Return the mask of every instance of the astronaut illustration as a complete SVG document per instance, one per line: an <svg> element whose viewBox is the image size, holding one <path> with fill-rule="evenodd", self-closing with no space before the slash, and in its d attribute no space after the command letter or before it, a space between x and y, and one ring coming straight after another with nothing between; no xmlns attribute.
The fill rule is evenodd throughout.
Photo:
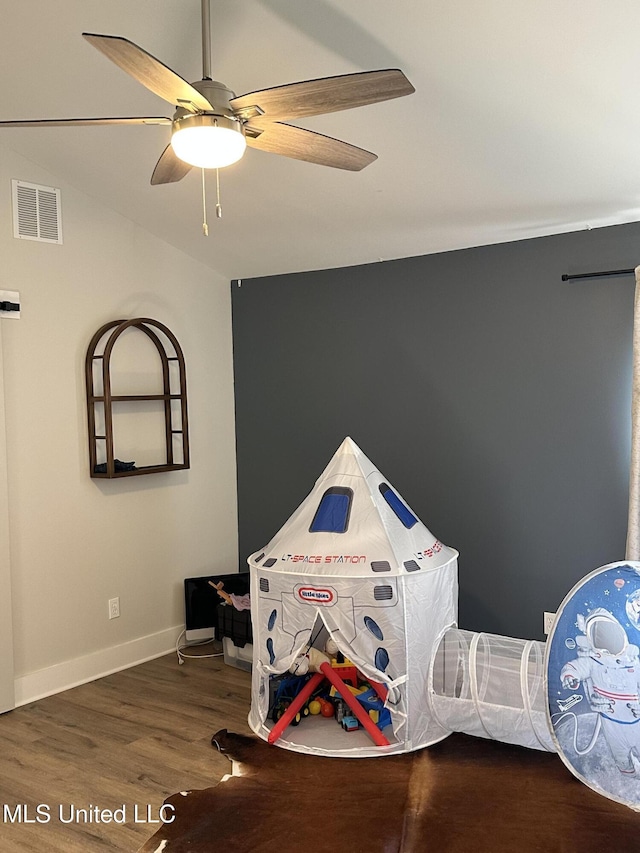
<svg viewBox="0 0 640 853"><path fill-rule="evenodd" d="M575 691L581 682L586 697L592 710L600 715L602 731L618 770L625 774L632 774L636 772L632 756L633 751L640 760L640 660L638 647L629 643L625 630L618 620L608 611L598 607L586 616L578 615L578 627L584 633L576 637L578 657L566 663L560 673L561 685L568 690Z"/></svg>
<svg viewBox="0 0 640 853"><path fill-rule="evenodd" d="M626 612L630 622L637 630L640 630L640 589L637 589L628 596L626 604Z"/></svg>

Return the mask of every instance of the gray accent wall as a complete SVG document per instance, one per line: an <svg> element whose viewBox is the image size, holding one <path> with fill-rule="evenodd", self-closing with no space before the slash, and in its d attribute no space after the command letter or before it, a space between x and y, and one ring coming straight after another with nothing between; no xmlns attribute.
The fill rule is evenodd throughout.
<svg viewBox="0 0 640 853"><path fill-rule="evenodd" d="M368 265L232 282L240 550L240 565L275 534L307 494L344 437L350 435L433 533L459 551L460 626L520 638L542 639L543 611L554 611L575 583L603 564L624 558L627 516L634 276L561 282L562 273L635 267L640 261L640 225L636 223Z"/></svg>

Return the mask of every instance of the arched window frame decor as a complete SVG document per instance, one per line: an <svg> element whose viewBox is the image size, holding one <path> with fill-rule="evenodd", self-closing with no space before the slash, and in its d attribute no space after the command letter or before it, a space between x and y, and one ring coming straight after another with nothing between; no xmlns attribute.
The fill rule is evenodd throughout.
<svg viewBox="0 0 640 853"><path fill-rule="evenodd" d="M185 364L182 350L174 334L163 324L150 318L137 318L128 320L121 319L108 322L99 329L92 338L87 351L85 365L88 418L90 477L95 478L116 478L185 469L190 468ZM114 443L113 416L114 405L123 402L159 400L163 402L165 426L165 461L161 464L133 468L129 470L116 470ZM111 357L115 344L124 331L131 328L138 329L149 337L158 351L162 372L162 394L136 394L112 395ZM104 435L96 432L96 406L103 406L104 416ZM95 363L101 360L102 394L95 394ZM182 436L182 461L176 462L174 458L174 436ZM171 362L177 363L178 388L171 390ZM102 352L97 351L108 333ZM98 454L99 442L105 450L103 454ZM98 463L99 455L104 456L106 463ZM173 401L179 401L179 409L171 405Z"/></svg>

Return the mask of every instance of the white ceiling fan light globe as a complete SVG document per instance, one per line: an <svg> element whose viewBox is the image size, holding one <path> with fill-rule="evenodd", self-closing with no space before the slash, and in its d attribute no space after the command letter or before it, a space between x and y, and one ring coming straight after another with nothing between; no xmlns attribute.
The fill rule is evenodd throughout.
<svg viewBox="0 0 640 853"><path fill-rule="evenodd" d="M242 158L246 149L246 141L241 123L233 119L203 115L185 117L175 121L171 142L174 152L179 159L199 168L222 168L236 162Z"/></svg>
<svg viewBox="0 0 640 853"><path fill-rule="evenodd" d="M246 148L246 142L244 137L241 133L225 128L213 127L187 128L176 131L172 137L172 146L177 157L194 166L204 168L219 168L227 166L241 159Z"/></svg>

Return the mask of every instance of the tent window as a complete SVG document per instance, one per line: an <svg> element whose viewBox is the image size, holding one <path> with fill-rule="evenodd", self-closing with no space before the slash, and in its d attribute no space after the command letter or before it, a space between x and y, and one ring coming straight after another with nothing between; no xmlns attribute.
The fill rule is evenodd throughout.
<svg viewBox="0 0 640 853"><path fill-rule="evenodd" d="M260 591L265 592L269 592L269 580L265 578L260 578L259 581L259 587Z"/></svg>
<svg viewBox="0 0 640 853"><path fill-rule="evenodd" d="M376 668L380 671L384 672L389 664L389 656L387 650L383 647L379 647L376 652L374 661Z"/></svg>
<svg viewBox="0 0 640 853"><path fill-rule="evenodd" d="M409 560L411 561L405 561L404 564L406 570L410 572L411 571L416 571L420 569L420 565L415 561L413 560Z"/></svg>
<svg viewBox="0 0 640 853"><path fill-rule="evenodd" d="M401 522L409 530L419 521L387 483L380 483L379 490L387 503Z"/></svg>
<svg viewBox="0 0 640 853"><path fill-rule="evenodd" d="M269 558L269 559L265 561L264 566L265 568L269 568L272 566L277 562L277 558Z"/></svg>
<svg viewBox="0 0 640 853"><path fill-rule="evenodd" d="M323 495L312 522L309 531L314 533L321 532L343 533L347 531L353 494L352 489L344 487L330 487Z"/></svg>
<svg viewBox="0 0 640 853"><path fill-rule="evenodd" d="M377 572L382 572L391 571L391 564L387 561L371 561L371 567L372 571Z"/></svg>
<svg viewBox="0 0 640 853"><path fill-rule="evenodd" d="M374 599L380 601L393 599L393 587L386 585L378 585L374 587Z"/></svg>
<svg viewBox="0 0 640 853"><path fill-rule="evenodd" d="M364 615L364 623L366 627L378 640L382 641L384 638L383 633L381 629L377 623L370 616Z"/></svg>
<svg viewBox="0 0 640 853"><path fill-rule="evenodd" d="M258 563L264 558L265 554L263 551L256 559L255 562Z"/></svg>

